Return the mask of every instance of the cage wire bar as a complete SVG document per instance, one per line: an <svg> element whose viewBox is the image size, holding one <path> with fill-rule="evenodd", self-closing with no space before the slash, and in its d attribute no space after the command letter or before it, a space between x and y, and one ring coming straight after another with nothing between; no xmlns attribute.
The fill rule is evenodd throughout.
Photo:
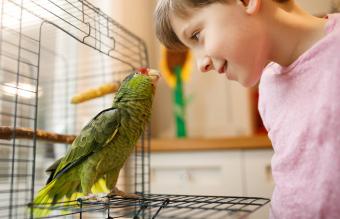
<svg viewBox="0 0 340 219"><path fill-rule="evenodd" d="M67 144L41 141L37 141L36 136L37 129L66 134L77 134L86 122L103 109L111 106L113 95L78 106L69 106L70 99L76 92L102 84L109 81L120 81L139 66L148 66L148 58L145 43L138 37L116 22L93 5L87 1L69 0L1 0L0 19L1 30L0 37L0 79L1 83L0 92L0 115L1 127L11 127L13 131L9 139L0 139L0 218L31 218L33 213L27 210L27 203L32 202L34 195L43 184L44 176L43 171L61 152L66 150ZM133 155L122 171L118 184L125 190L132 192L146 193L150 191L149 181L149 127L141 138ZM29 138L19 138L17 128L31 129L34 134Z"/></svg>
<svg viewBox="0 0 340 219"><path fill-rule="evenodd" d="M122 26L86 0L0 0L0 161L0 218L33 218L33 213L29 206L38 190L42 187L47 177L44 171L52 162L64 154L70 143L38 139L38 130L61 134L69 137L77 134L88 121L100 111L111 106L114 94L99 98L77 105L70 105L70 99L78 92L110 82L120 81L137 67L148 66L149 62L145 43L137 36ZM120 173L117 186L127 192L138 193L141 197L137 199L110 197L101 202L88 200L80 201L61 202L51 206L37 206L43 208L49 208L52 212L48 218L209 218L244 217L270 201L263 198L170 195L150 194L150 124L147 129L139 141L134 152ZM31 134L22 138L21 129L30 130ZM2 132L4 129L13 131L8 136Z"/></svg>
<svg viewBox="0 0 340 219"><path fill-rule="evenodd" d="M62 211L66 210L68 212L63 215L69 215L78 214L82 218L87 218L87 213L96 212L101 211L103 216L98 218L120 218L149 218L168 219L172 218L181 219L187 218L194 219L215 219L238 218L244 218L261 207L269 202L269 199L254 197L237 197L231 196L227 197L217 196L174 195L157 194L141 194L140 199L126 198L118 198L120 197L111 198L101 202L93 201L72 201L67 207L64 203L60 203L52 207L56 210Z"/></svg>

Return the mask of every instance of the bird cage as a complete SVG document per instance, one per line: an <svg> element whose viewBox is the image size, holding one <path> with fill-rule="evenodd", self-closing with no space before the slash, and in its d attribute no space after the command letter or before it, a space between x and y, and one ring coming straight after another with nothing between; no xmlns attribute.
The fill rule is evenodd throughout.
<svg viewBox="0 0 340 219"><path fill-rule="evenodd" d="M0 218L33 218L32 201L37 192L44 184L47 177L43 172L51 163L65 153L68 146L86 123L100 111L112 105L114 93L77 104L69 103L76 93L106 84L118 85L121 80L140 66L149 66L146 44L139 38L86 0L0 0L0 170ZM264 198L204 196L165 195L150 194L150 130L148 126L135 148L134 152L121 171L118 181L118 187L128 192L140 194L140 198L127 198L113 197L104 202L75 200L65 203L57 203L51 207L46 205L52 212L49 217L80 218L226 218L226 216L244 216L266 204L269 200Z"/></svg>

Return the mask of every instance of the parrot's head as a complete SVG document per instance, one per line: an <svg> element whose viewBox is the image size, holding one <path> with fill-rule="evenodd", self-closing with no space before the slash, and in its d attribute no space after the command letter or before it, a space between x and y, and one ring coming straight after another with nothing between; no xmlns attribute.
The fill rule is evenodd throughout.
<svg viewBox="0 0 340 219"><path fill-rule="evenodd" d="M140 74L146 76L151 79L151 81L154 87L156 86L158 81L160 77L160 72L154 69L152 69L144 67L140 67L139 69L138 67L136 74Z"/></svg>
<svg viewBox="0 0 340 219"><path fill-rule="evenodd" d="M137 69L137 71L127 76L122 82L120 88L118 92L122 94L125 93L129 96L129 99L135 97L139 99L144 97L153 96L158 81L160 77L160 73L156 70L143 67L144 68L141 68ZM121 95L117 95L121 97L123 96Z"/></svg>

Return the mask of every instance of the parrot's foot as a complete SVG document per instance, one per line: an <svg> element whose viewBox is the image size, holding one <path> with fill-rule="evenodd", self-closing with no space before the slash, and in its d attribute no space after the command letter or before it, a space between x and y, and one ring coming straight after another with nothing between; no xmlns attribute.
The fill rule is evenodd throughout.
<svg viewBox="0 0 340 219"><path fill-rule="evenodd" d="M139 195L130 193L126 193L120 190L116 187L113 189L112 189L108 195L109 197L112 196L119 196L123 198L132 198L137 199L142 198Z"/></svg>
<svg viewBox="0 0 340 219"><path fill-rule="evenodd" d="M92 201L92 200L100 202L108 202L109 200L107 196L102 194L89 194L89 195L78 198L78 201Z"/></svg>

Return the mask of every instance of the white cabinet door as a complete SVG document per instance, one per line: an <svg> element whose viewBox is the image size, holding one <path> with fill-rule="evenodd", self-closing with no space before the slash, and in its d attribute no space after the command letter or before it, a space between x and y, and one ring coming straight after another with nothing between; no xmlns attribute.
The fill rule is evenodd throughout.
<svg viewBox="0 0 340 219"><path fill-rule="evenodd" d="M244 167L244 178L243 178L245 186L245 196L251 196L267 198L271 198L272 193L274 186L274 182L272 178L271 171L271 158L273 154L273 150L269 149L264 149L262 150L248 150L242 151L242 155ZM269 212L270 204L263 207L256 212L250 215L248 219L264 219L269 217Z"/></svg>
<svg viewBox="0 0 340 219"><path fill-rule="evenodd" d="M264 150L231 150L207 152L206 151L198 152L151 153L151 193L174 194L207 195L236 196L249 196L271 198L272 191L274 187L274 183L271 176L270 162L273 151L265 148ZM268 204L249 216L250 219L261 219L268 218L270 205Z"/></svg>
<svg viewBox="0 0 340 219"><path fill-rule="evenodd" d="M263 150L249 150L243 151L244 168L245 174L244 182L246 186L245 189L245 195L250 196L260 196L270 198L274 187L274 182L272 178L271 171L271 158L273 155L273 150L265 149Z"/></svg>
<svg viewBox="0 0 340 219"><path fill-rule="evenodd" d="M151 154L151 193L176 194L209 195L242 196L241 151L236 150L234 151L195 152L154 153Z"/></svg>

